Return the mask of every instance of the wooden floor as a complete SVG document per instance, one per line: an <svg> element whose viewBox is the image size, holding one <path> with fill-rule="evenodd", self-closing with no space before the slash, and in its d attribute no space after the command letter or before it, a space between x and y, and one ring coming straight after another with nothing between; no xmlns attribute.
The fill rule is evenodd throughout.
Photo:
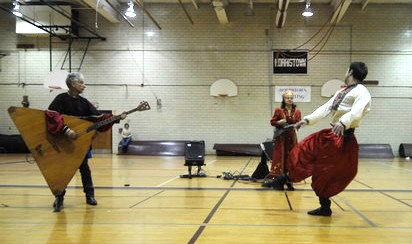
<svg viewBox="0 0 412 244"><path fill-rule="evenodd" d="M332 199L333 217L320 217L310 216L305 213L318 206L317 199L310 187L310 179L297 185L295 192L282 192L260 187L259 183L244 181L226 180L216 177L229 170L234 174L252 174L259 161L258 157L238 157L206 156L206 164L203 168L208 177L187 179L178 176L187 173L183 157L95 155L90 161L96 192L97 206L86 206L79 173L72 180L67 190L64 210L58 214L52 211L53 197L35 163L24 155L2 155L0 157L0 243L215 243L412 243L412 162L402 158L388 159L361 159L358 175L345 191Z"/></svg>

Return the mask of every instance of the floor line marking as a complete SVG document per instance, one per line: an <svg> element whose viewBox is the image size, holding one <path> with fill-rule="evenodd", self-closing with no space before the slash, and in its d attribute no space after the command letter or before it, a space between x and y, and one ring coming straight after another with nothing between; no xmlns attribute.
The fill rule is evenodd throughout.
<svg viewBox="0 0 412 244"><path fill-rule="evenodd" d="M170 182L179 178L179 176L177 176L175 177L170 179L156 186L156 187L160 187Z"/></svg>
<svg viewBox="0 0 412 244"><path fill-rule="evenodd" d="M212 218L218 209L229 193L237 182L237 180L234 180L230 188L226 190L226 191L219 200L210 212L203 222L203 223L194 234L188 243L192 244L195 243L202 233L206 227L206 226ZM250 162L251 160L251 158L250 158L241 172L245 169Z"/></svg>
<svg viewBox="0 0 412 244"><path fill-rule="evenodd" d="M377 227L379 226L374 223L374 222L369 219L357 209L350 204L349 202L344 199L345 198L340 197L341 200L352 210L365 221L372 227Z"/></svg>

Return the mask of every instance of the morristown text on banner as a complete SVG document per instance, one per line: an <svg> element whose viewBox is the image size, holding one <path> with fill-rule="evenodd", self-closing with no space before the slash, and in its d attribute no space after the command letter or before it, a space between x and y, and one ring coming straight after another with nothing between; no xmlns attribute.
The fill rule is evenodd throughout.
<svg viewBox="0 0 412 244"><path fill-rule="evenodd" d="M308 51L304 50L273 50L273 74L307 74Z"/></svg>

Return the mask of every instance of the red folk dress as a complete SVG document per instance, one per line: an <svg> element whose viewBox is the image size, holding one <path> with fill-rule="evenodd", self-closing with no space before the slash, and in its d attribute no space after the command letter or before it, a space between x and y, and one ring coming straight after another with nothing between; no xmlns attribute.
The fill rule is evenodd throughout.
<svg viewBox="0 0 412 244"><path fill-rule="evenodd" d="M291 150L297 143L297 136L296 131L293 127L288 129L283 133L275 139L274 147L272 155L272 160L271 169L268 177L273 179L280 175L288 172L286 163L289 156ZM292 124L296 123L301 120L301 113L299 109L294 108L290 111L286 108L276 108L273 116L270 122L272 126L281 126L278 121L285 118L288 124Z"/></svg>

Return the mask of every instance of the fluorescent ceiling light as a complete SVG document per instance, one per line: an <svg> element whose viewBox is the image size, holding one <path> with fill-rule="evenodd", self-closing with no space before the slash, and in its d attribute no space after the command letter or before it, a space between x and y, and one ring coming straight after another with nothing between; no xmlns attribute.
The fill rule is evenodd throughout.
<svg viewBox="0 0 412 244"><path fill-rule="evenodd" d="M131 0L128 4L129 6L125 13L126 16L131 17L135 17L136 15L135 11L134 10L134 5L132 1Z"/></svg>
<svg viewBox="0 0 412 244"><path fill-rule="evenodd" d="M13 2L14 7L12 11L13 14L18 17L22 17L23 16L21 12L20 11L20 5L18 1L14 1L16 2Z"/></svg>

